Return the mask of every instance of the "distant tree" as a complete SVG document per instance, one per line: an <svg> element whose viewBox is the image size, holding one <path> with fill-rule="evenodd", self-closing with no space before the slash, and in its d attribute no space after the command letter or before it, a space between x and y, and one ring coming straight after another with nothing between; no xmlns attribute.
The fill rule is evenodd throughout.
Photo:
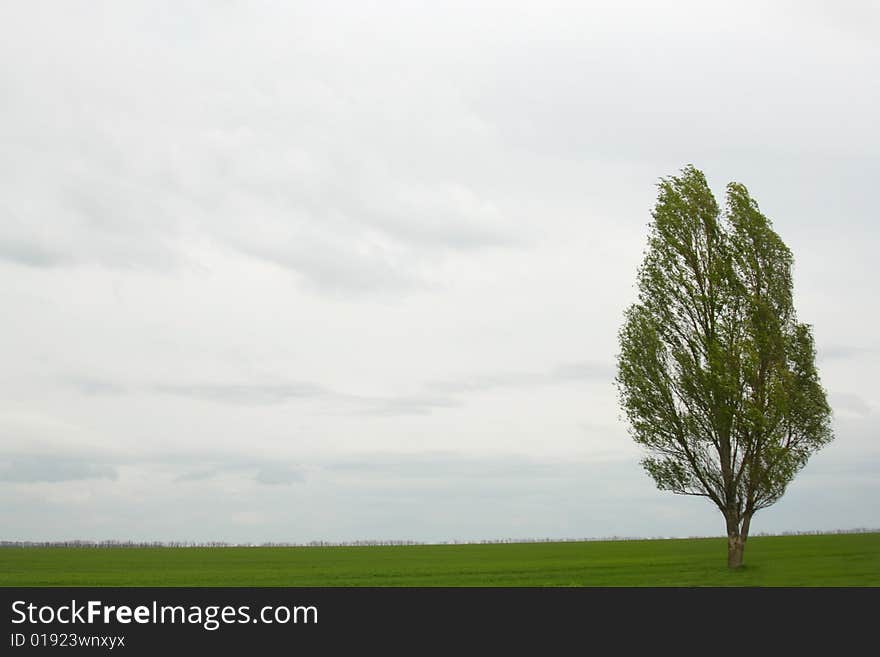
<svg viewBox="0 0 880 657"><path fill-rule="evenodd" d="M661 179L647 247L638 276L638 301L627 310L620 334L616 384L633 439L647 450L642 464L661 490L709 498L724 515L728 539L728 567L737 569L741 564L753 514L777 501L811 454L832 440L831 411L817 373L811 326L797 322L792 296L792 255L741 183L727 185L726 210L721 212L702 172L689 165L677 176Z"/></svg>

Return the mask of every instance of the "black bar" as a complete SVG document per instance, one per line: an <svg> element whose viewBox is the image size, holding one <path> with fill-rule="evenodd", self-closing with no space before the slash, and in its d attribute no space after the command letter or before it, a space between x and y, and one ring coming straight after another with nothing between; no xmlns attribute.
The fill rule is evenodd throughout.
<svg viewBox="0 0 880 657"><path fill-rule="evenodd" d="M0 588L4 634L0 640L0 655L89 653L94 654L205 654L209 652L253 654L275 651L329 654L357 649L365 654L422 654L443 650L459 656L481 651L548 654L573 651L593 653L598 646L614 646L625 654L635 650L676 648L684 652L712 652L725 644L736 650L756 646L765 648L815 648L825 642L837 649L852 645L877 646L874 630L880 589L491 588ZM166 611L165 623L156 622L162 606L183 608L188 618L184 624L178 610ZM92 622L86 622L89 601L99 601ZM94 645L70 648L73 634ZM66 620L79 608L77 623L58 623L56 613ZM234 609L223 623L222 607ZM239 611L246 605L248 621Z"/></svg>

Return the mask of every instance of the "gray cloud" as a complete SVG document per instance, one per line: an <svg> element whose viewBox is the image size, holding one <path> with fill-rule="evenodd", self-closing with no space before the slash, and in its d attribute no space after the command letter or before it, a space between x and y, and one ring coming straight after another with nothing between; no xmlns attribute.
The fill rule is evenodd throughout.
<svg viewBox="0 0 880 657"><path fill-rule="evenodd" d="M89 377L70 377L64 380L66 383L85 395L94 396L112 396L126 394L129 390L128 386L115 382L104 379Z"/></svg>
<svg viewBox="0 0 880 657"><path fill-rule="evenodd" d="M370 476L380 480L392 478L432 481L436 478L453 477L463 478L524 477L562 477L568 470L581 468L584 463L568 463L507 453L490 457L451 451L432 451L419 453L392 452L362 454L357 459L341 457L323 465L326 471Z"/></svg>
<svg viewBox="0 0 880 657"><path fill-rule="evenodd" d="M22 483L51 483L98 479L116 480L118 476L116 468L110 465L99 463L95 463L73 457L46 455L37 456L33 455L0 456L0 481Z"/></svg>
<svg viewBox="0 0 880 657"><path fill-rule="evenodd" d="M524 388L587 381L612 381L614 375L612 367L604 363L584 361L561 364L546 372L511 372L479 375L455 380L428 383L426 387L430 390L443 393L460 394L510 388Z"/></svg>
<svg viewBox="0 0 880 657"><path fill-rule="evenodd" d="M275 405L298 401L318 400L332 404L342 412L363 415L390 416L399 415L425 415L436 409L456 407L462 403L457 400L433 395L365 396L334 391L316 383L308 382L275 383L271 384L253 383L157 384L137 387L124 385L105 380L80 377L66 379L78 391L89 396L116 395L137 391L213 402L221 404L252 406Z"/></svg>
<svg viewBox="0 0 880 657"><path fill-rule="evenodd" d="M372 184L359 195L351 208L352 214L365 216L367 221L389 237L415 247L432 249L477 250L492 247L507 247L519 244L519 237L512 226L502 223L499 209L491 202L481 198L475 191L460 182L450 183L442 182L430 184L419 181L404 182L387 178L379 181L375 188L393 190L391 197L376 195Z"/></svg>
<svg viewBox="0 0 880 657"><path fill-rule="evenodd" d="M280 465L273 464L260 467L254 478L258 483L269 485L285 485L295 483L302 483L305 479L303 472L298 469Z"/></svg>
<svg viewBox="0 0 880 657"><path fill-rule="evenodd" d="M242 476L264 485L284 485L296 483L301 483L305 481L305 473L303 469L296 466L273 461L269 462L239 457L223 461L211 460L216 459L216 455L204 454L197 460L212 464L190 469L185 460L167 459L166 467L177 469L183 467L184 471L174 477L174 483L195 483L208 481L226 475L232 474Z"/></svg>
<svg viewBox="0 0 880 657"><path fill-rule="evenodd" d="M224 403L261 405L282 403L290 400L311 399L331 396L335 394L316 384L304 382L300 383L272 384L160 384L150 387L153 391L163 394Z"/></svg>
<svg viewBox="0 0 880 657"><path fill-rule="evenodd" d="M295 272L314 290L335 295L356 295L384 291L395 292L419 290L430 286L426 271L452 253L468 254L490 248L521 246L521 240L513 229L496 218L497 210L489 209L470 191L455 185L428 186L417 180L405 185L396 180L385 178L375 179L368 166L356 173L365 180L356 180L352 188L335 190L322 198L323 206L312 208L313 200L287 199L289 207L278 210L276 220L262 222L267 232L232 230L223 237L225 245L242 253ZM349 240L339 240L339 234L348 234ZM490 223L481 216L489 215Z"/></svg>
<svg viewBox="0 0 880 657"><path fill-rule="evenodd" d="M865 347L842 345L831 345L824 347L817 348L817 359L821 361L828 360L838 360L859 358L873 353L873 350Z"/></svg>
<svg viewBox="0 0 880 657"><path fill-rule="evenodd" d="M432 411L458 407L462 405L461 401L452 398L422 395L406 396L381 398L370 398L364 397L358 398L362 405L355 413L362 415L383 416L429 415Z"/></svg>
<svg viewBox="0 0 880 657"><path fill-rule="evenodd" d="M584 361L559 365L545 372L510 372L469 377L456 380L433 382L423 385L427 394L388 396L368 396L335 391L313 382L275 383L271 384L249 383L158 384L141 387L144 391L221 403L248 405L270 405L303 400L322 400L334 404L343 411L363 415L386 416L426 415L435 410L459 407L464 403L461 398L471 393L505 389L525 388L590 381L610 381L614 374L608 364ZM112 395L121 394L132 389L110 381L84 377L72 377L67 381L81 392L88 395Z"/></svg>
<svg viewBox="0 0 880 657"><path fill-rule="evenodd" d="M864 399L861 396L851 393L832 392L829 401L832 408L836 413L842 411L846 413L864 417L871 414L873 409L871 405Z"/></svg>
<svg viewBox="0 0 880 657"><path fill-rule="evenodd" d="M161 461L136 460L125 465L126 476L107 482L114 487L83 505L35 502L21 497L16 517L10 517L7 504L0 513L10 536L24 538L107 537L106 528L92 524L96 518L111 518L115 536L137 539L258 541L267 540L305 541L362 538L411 538L419 541L498 538L706 535L720 528L720 519L709 503L659 492L634 459L595 460L588 457L539 457L507 452L481 454L449 450L412 452L374 451L312 457L297 464L262 460L235 453L186 452L166 453ZM853 490L865 501L876 498L877 483L871 469L877 452L856 463L829 447L811 462L780 503L756 518L755 531L803 529L805 517L813 530L876 525L877 516L853 501ZM861 424L843 426L846 442L868 438ZM248 479L261 486L228 490L227 475ZM182 470L175 478L181 487L156 486L156 480ZM32 524L23 509L37 509L42 524ZM308 511L296 501L305 489L309 497ZM61 481L45 476L31 478L31 482ZM4 493L10 500L21 494L13 488ZM808 511L811 504L822 507L824 514ZM225 510L221 520L214 511L219 503ZM138 526L125 523L135 513ZM17 479L3 482L8 486L24 482Z"/></svg>
<svg viewBox="0 0 880 657"><path fill-rule="evenodd" d="M33 242L19 242L0 239L0 259L17 264L38 268L47 267L57 267L71 262L71 258L54 250Z"/></svg>
<svg viewBox="0 0 880 657"><path fill-rule="evenodd" d="M70 376L62 379L65 384L83 394L90 396L114 396L136 393L155 393L166 396L188 398L223 403L261 406L285 403L289 401L320 398L339 399L347 399L348 397L327 389L319 384L311 382L259 383L184 383L125 384L104 378L81 376Z"/></svg>
<svg viewBox="0 0 880 657"><path fill-rule="evenodd" d="M442 156L430 171L405 162L410 148L436 149L436 139L409 119L384 116L384 111L409 105L413 114L441 109L453 102L437 94L410 93L392 81L365 82L350 68L347 54L325 49L310 31L293 36L281 23L301 24L297 14L310 9L276 8L277 19L266 23L242 9L210 10L191 25L143 29L154 20L144 4L102 13L100 18L128 37L97 42L79 37L92 31L96 14L68 15L69 30L50 39L41 33L5 41L3 55L17 54L17 67L4 73L11 100L0 111L0 120L15 127L0 157L4 208L21 221L0 226L0 258L34 266L96 263L111 269L196 267L199 261L186 247L195 242L229 250L294 271L308 290L342 296L421 289L429 278L424 271L444 263L451 254L466 255L517 242L516 230L493 194L447 171ZM223 54L231 26L252 46L266 45L266 32L299 63L280 74L271 54L260 47L244 47L249 62ZM473 132L466 107L454 102L455 121L468 129L445 126L452 136ZM27 11L4 11L4 24L25 27L37 18ZM199 84L193 85L187 67L200 67ZM173 61L151 55L157 42ZM33 78L47 81L38 94L31 85ZM205 61L203 48L220 48ZM65 102L69 112L57 114L58 102ZM46 61L46 52L63 53Z"/></svg>
<svg viewBox="0 0 880 657"><path fill-rule="evenodd" d="M17 483L53 483L92 480L119 481L121 468L135 469L147 466L172 476L174 483L195 483L208 481L227 475L234 475L267 485L279 485L305 482L306 473L304 468L279 456L264 459L244 456L239 452L189 451L172 450L162 454L142 454L106 450L85 450L73 448L62 454L51 454L39 449L31 453L25 451L13 452L0 452L0 482Z"/></svg>
<svg viewBox="0 0 880 657"><path fill-rule="evenodd" d="M178 475L174 479L175 483L198 482L215 478L223 472L223 469L216 467L206 467L187 471Z"/></svg>
<svg viewBox="0 0 880 657"><path fill-rule="evenodd" d="M248 255L271 263L300 274L312 289L322 292L346 296L379 291L400 291L422 286L417 272L408 270L405 264L394 253L370 252L350 252L335 246L319 243L313 243L306 246L298 244L237 245L238 250Z"/></svg>
<svg viewBox="0 0 880 657"><path fill-rule="evenodd" d="M609 382L613 379L615 371L613 366L607 363L590 361L582 361L558 365L552 372L550 378L555 381L573 381L596 380L604 380Z"/></svg>

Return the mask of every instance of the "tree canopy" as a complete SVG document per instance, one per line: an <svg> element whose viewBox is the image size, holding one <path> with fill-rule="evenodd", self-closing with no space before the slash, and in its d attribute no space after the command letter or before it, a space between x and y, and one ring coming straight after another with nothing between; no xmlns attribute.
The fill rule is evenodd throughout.
<svg viewBox="0 0 880 657"><path fill-rule="evenodd" d="M811 454L833 439L830 408L815 365L815 349L811 326L797 321L792 294L792 254L741 183L727 184L725 209L719 207L702 172L689 165L677 175L661 179L644 260L638 273L638 301L627 310L619 336L617 386L633 439L647 449L643 464L660 489L709 498L725 516L729 543L729 566L740 566L752 515L777 501Z"/></svg>

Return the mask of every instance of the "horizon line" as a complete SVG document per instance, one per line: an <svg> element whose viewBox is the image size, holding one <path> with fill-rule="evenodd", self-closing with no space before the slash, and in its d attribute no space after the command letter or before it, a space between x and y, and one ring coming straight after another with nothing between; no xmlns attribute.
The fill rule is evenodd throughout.
<svg viewBox="0 0 880 657"><path fill-rule="evenodd" d="M533 537L432 541L422 541L407 539L360 539L348 541L338 541L316 540L305 542L271 541L255 542L205 541L143 541L108 539L99 540L79 539L37 541L23 540L0 540L0 548L32 547L104 548L215 548L303 547L381 547L508 544L603 542L645 541L660 540L689 540L725 538L724 534L711 535L669 536L618 536L567 538ZM823 530L798 530L778 532L758 532L748 537L770 537L880 533L880 528L858 528Z"/></svg>

